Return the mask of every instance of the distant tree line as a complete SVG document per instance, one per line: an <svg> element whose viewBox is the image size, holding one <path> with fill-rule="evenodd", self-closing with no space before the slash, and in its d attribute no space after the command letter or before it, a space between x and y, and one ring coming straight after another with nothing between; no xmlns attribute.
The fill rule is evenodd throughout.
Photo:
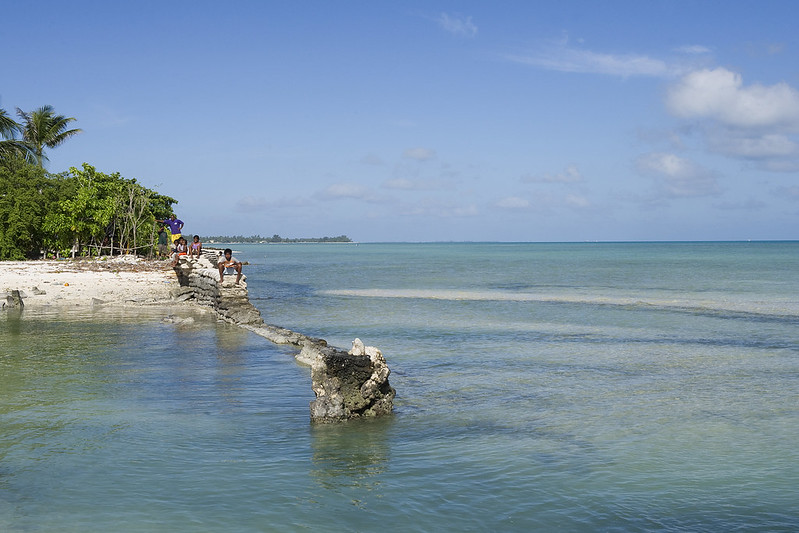
<svg viewBox="0 0 799 533"><path fill-rule="evenodd" d="M263 237L259 235L254 235L247 237L241 235L227 236L205 236L200 238L205 242L213 241L227 243L347 243L353 241L345 235L333 237L305 238L284 238L276 234L271 237Z"/></svg>
<svg viewBox="0 0 799 533"><path fill-rule="evenodd" d="M82 130L76 129L68 130L67 125L76 119L57 115L49 105L28 113L16 109L21 120L19 124L0 108L0 260L70 255L93 256L104 254L125 253L151 254L154 249L157 228L155 219L163 219L172 214L172 206L177 200L144 187L135 180L122 177L119 173L104 174L85 162L81 169L73 168L55 175L44 170L44 148L54 148Z"/></svg>

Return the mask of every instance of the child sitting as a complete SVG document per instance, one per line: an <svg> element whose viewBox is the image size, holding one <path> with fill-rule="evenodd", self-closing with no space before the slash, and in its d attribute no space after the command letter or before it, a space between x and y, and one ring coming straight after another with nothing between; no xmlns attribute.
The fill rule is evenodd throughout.
<svg viewBox="0 0 799 533"><path fill-rule="evenodd" d="M202 250L202 243L201 243L198 235L194 235L192 244L190 245L188 253L189 258L195 257L198 259L200 258Z"/></svg>
<svg viewBox="0 0 799 533"><path fill-rule="evenodd" d="M175 241L174 259L171 265L173 267L177 265L180 257L187 255L188 248L185 238L181 237Z"/></svg>

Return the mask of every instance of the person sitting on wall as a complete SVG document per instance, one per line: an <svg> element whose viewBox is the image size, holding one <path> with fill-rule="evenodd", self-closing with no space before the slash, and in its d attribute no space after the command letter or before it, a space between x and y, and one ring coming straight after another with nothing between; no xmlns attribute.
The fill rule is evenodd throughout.
<svg viewBox="0 0 799 533"><path fill-rule="evenodd" d="M171 266L173 267L177 265L181 256L186 256L188 252L188 247L185 238L181 237L175 242L175 247L174 260Z"/></svg>
<svg viewBox="0 0 799 533"><path fill-rule="evenodd" d="M242 276L242 263L235 259L232 255L232 250L228 248L224 250L224 256L220 257L218 264L220 279L220 286L223 282L226 269L234 269L237 274L236 282L234 283L238 284Z"/></svg>
<svg viewBox="0 0 799 533"><path fill-rule="evenodd" d="M198 235L194 235L193 241L190 245L188 255L191 259L194 255L198 259L200 258L202 250L202 244Z"/></svg>

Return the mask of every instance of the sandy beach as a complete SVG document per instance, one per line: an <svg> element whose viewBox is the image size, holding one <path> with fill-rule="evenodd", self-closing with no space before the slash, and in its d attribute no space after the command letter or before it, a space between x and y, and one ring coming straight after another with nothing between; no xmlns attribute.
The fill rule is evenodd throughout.
<svg viewBox="0 0 799 533"><path fill-rule="evenodd" d="M90 306L99 304L120 305L141 305L169 303L171 299L170 290L179 286L177 278L168 261L146 260L132 256L119 256L104 260L13 261L0 262L0 300L4 303L12 290L20 290L25 307L34 308L56 306Z"/></svg>

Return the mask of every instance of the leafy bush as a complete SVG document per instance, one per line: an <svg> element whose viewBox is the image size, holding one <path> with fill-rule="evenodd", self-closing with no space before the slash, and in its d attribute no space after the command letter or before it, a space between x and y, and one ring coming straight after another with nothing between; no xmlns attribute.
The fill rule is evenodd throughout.
<svg viewBox="0 0 799 533"><path fill-rule="evenodd" d="M71 168L68 172L57 175L48 174L40 166L27 163L20 158L4 159L0 169L0 223L0 259L19 259L38 257L42 251L76 250L80 255L98 255L102 253L132 253L149 254L153 250L156 232L156 220L168 217L177 201L140 185L133 179L124 178L117 173L103 174L85 162L81 169Z"/></svg>

